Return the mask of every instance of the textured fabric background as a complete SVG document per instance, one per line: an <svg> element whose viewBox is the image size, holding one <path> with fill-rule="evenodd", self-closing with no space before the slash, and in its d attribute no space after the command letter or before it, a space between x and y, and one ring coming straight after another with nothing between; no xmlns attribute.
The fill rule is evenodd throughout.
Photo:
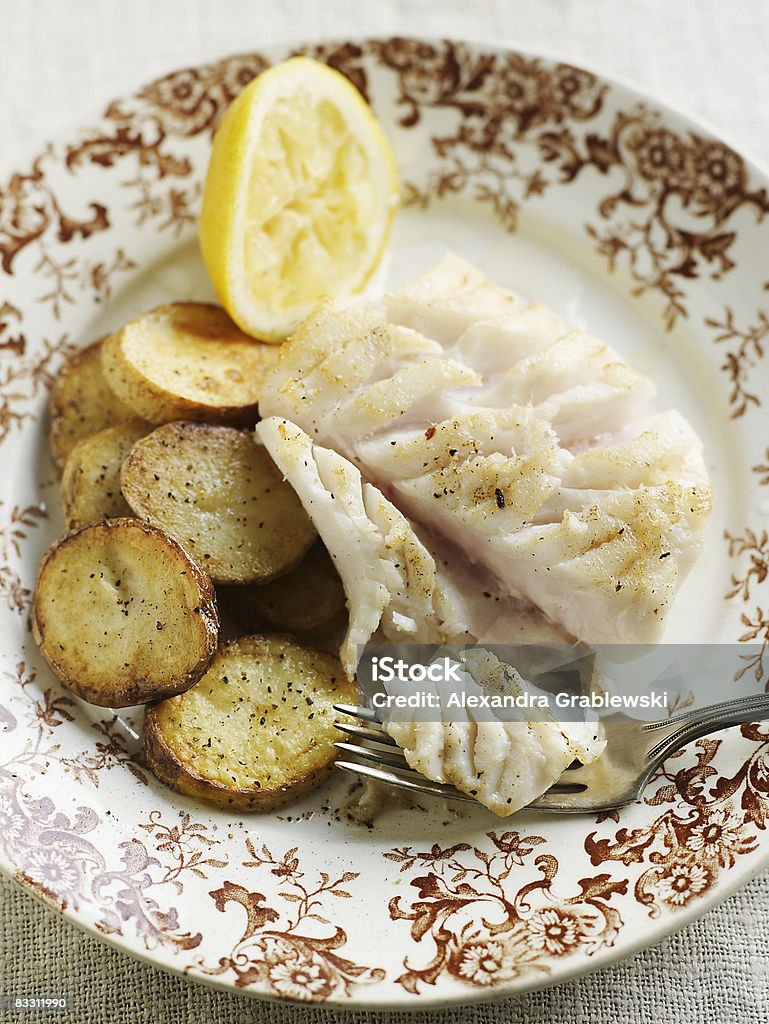
<svg viewBox="0 0 769 1024"><path fill-rule="evenodd" d="M0 159L5 165L54 132L164 71L277 41L359 33L417 33L485 39L553 52L608 73L624 75L667 100L706 117L740 147L769 165L769 4L764 0L475 0L139 0L0 0ZM4 879L0 885L0 994L69 994L76 1007L65 1019L79 1024L204 1023L210 1024L335 1022L415 1020L446 1024L591 1021L595 1024L638 1024L686 1021L695 1024L769 1021L769 874L765 874L717 909L677 935L611 969L513 1001L417 1015L350 1014L279 1007L208 990L134 962L64 923Z"/></svg>

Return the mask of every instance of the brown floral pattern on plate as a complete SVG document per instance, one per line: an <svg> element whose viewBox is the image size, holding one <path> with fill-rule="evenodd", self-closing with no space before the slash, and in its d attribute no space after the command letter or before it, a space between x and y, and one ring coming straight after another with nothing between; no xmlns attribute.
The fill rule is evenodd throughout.
<svg viewBox="0 0 769 1024"><path fill-rule="evenodd" d="M171 230L177 238L185 227L195 224L202 187L200 179L188 184L182 182L194 173L189 157L173 152L169 140L192 137L203 133L213 133L225 109L245 85L269 65L262 55L254 53L233 57L209 66L181 69L152 82L129 100L112 102L105 112L106 130L90 132L79 142L68 147L65 158L68 167L75 168L86 161L109 168L117 163L132 165L132 176L121 184L133 193L132 205L138 227L153 221L158 230Z"/></svg>
<svg viewBox="0 0 769 1024"><path fill-rule="evenodd" d="M613 896L627 893L627 879L613 879L607 874L579 880L580 893L564 899L552 890L559 871L559 859L543 851L533 856L536 848L546 843L545 837L510 831L486 834L493 845L492 853L465 842L444 849L435 843L429 851L418 852L409 847L395 848L383 856L400 865L400 871L428 871L411 879L410 884L417 889L418 898L405 907L403 897L395 896L389 902L391 919L411 921L411 938L418 943L429 935L436 953L424 967L415 968L411 956L404 958L405 972L396 979L406 990L418 995L425 985L434 985L444 971L470 985L486 987L534 974L549 975L551 959L572 955L581 945L589 953L605 945L611 945L624 921L611 902ZM514 890L511 884L516 869L533 858L540 877Z"/></svg>
<svg viewBox="0 0 769 1024"><path fill-rule="evenodd" d="M283 912L268 904L263 894L229 881L210 893L218 911L225 913L230 903L240 904L246 911L245 929L229 955L220 957L217 967L208 967L202 959L194 966L210 977L232 972L238 989L258 984L278 996L305 1001L323 1001L331 997L350 993L354 985L369 984L383 980L386 974L382 968L363 966L338 952L348 943L343 927L333 925L324 915L329 912L324 905L332 899L349 899L353 896L345 887L358 879L360 872L346 871L333 880L327 872L320 871L314 884L309 882L302 868L297 846L290 849L276 859L264 843L258 851L252 840L247 838L246 846L251 859L241 863L247 868L266 868L278 881L277 904L290 904ZM312 935L312 928L319 925L334 928L331 934Z"/></svg>
<svg viewBox="0 0 769 1024"><path fill-rule="evenodd" d="M11 610L21 614L25 611L31 601L31 591L23 582L18 570L12 566L12 561L21 559L21 544L26 538L29 531L39 525L41 520L46 517L45 509L38 505L30 505L23 508L16 506L10 508L5 521L0 520L0 602L5 602ZM4 503L0 501L0 514ZM0 406L0 418L3 411Z"/></svg>
<svg viewBox="0 0 769 1024"><path fill-rule="evenodd" d="M725 595L725 600L740 599L743 604L749 607L753 594L753 589L761 586L769 576L769 535L765 529L758 532L748 528L740 536L726 531L725 535L730 557L735 560L747 558L747 566L741 570L737 568L731 573L730 586ZM739 681L745 673L749 672L756 683L764 681L764 689L769 693L769 676L766 672L765 658L769 649L769 609L756 605L753 611L743 610L740 614L740 621L745 630L738 636L738 642L754 644L761 642L758 654L745 655L745 667L736 674L735 681ZM755 470L762 471L765 467L757 466Z"/></svg>
<svg viewBox="0 0 769 1024"><path fill-rule="evenodd" d="M377 46L377 58L398 74L403 127L416 125L427 108L449 108L460 114L455 132L431 138L440 163L424 183L407 185L406 201L424 206L434 199L465 191L481 202L489 203L495 215L513 231L522 205L556 186L569 185L589 170L607 178L605 194L597 209L601 222L586 225L587 232L612 269L621 262L633 281L635 295L655 290L663 300L665 322L670 329L687 311L684 282L707 272L716 281L735 266L729 255L737 233L729 226L735 211L748 206L761 220L769 211L767 189L751 189L743 157L721 142L690 132L682 135L666 127L660 115L640 103L634 110L613 112L608 128L591 124L604 109L608 87L583 69L514 54L482 54L475 48L447 41L440 45L392 39Z"/></svg>
<svg viewBox="0 0 769 1024"><path fill-rule="evenodd" d="M756 368L765 355L765 345L769 339L769 312L759 310L753 323L742 329L735 322L733 310L727 306L721 319L706 317L705 324L716 332L715 343L721 345L725 344L727 351L721 369L727 376L731 384L729 399L732 419L743 416L751 406L756 407L761 406L761 399L755 390L749 390L748 383Z"/></svg>
<svg viewBox="0 0 769 1024"><path fill-rule="evenodd" d="M130 927L149 951L161 945L190 950L200 944L201 934L180 930L177 910L172 906L161 906L156 895L168 885L181 894L184 885L178 880L184 870L200 873L206 866L225 867L227 861L204 858L191 847L215 843L205 835L209 826L195 823L182 813L180 825L165 828L156 814L142 827L148 830L155 841L155 853L165 855L167 862L149 852L146 841L133 837L120 843L120 867L109 864L103 852L88 838L102 821L94 808L79 805L74 815L61 810L50 796L34 797L29 793L29 780L48 774L56 763L79 780L99 787L102 770L126 765L135 779L146 786L146 777L111 722L94 724L95 731L105 738L95 743L95 751L66 755L54 734L66 723L75 722L78 704L57 685L48 687L38 684L35 671L20 662L16 667L12 683L23 696L28 740L22 751L0 764L0 850L7 861L16 865L16 878L61 910L97 909L94 927L106 935L122 935ZM0 724L5 735L25 726L9 706L0 706Z"/></svg>
<svg viewBox="0 0 769 1024"><path fill-rule="evenodd" d="M733 776L721 776L712 763L722 740L706 739L672 757L656 775L654 792L643 800L648 806L673 805L646 825L629 830L620 826L612 836L600 838L595 830L586 836L583 846L595 868L614 862L618 869L579 879L579 892L568 897L558 894L559 859L537 848L546 844L545 837L512 831L486 833L495 848L491 853L466 842L443 848L435 843L429 851L414 851L411 847L395 848L383 856L399 864L401 872L416 873L410 880L418 895L406 907L401 896L390 899L391 919L411 921L411 938L418 943L430 939L435 952L426 966L415 968L413 954L403 959L405 971L396 980L408 991L418 995L425 985L434 985L443 972L474 986L487 987L552 971L553 960L580 952L589 957L613 945L624 922L617 898L629 894L655 918L664 908L676 912L714 887L722 871L733 867L738 858L755 852L769 813L766 761L769 733L757 725L741 726L743 735L757 743L756 749ZM541 877L516 889L511 884L514 873L532 859ZM622 822L617 811L598 817L598 822ZM627 868L641 867L634 880ZM739 806L733 801L739 791Z"/></svg>

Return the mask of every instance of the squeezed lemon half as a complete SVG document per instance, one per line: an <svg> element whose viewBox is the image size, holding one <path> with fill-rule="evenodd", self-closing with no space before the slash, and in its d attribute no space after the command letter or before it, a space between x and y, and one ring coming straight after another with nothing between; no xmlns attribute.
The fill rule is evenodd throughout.
<svg viewBox="0 0 769 1024"><path fill-rule="evenodd" d="M398 182L394 156L388 139L362 96L342 74L310 58L296 57L268 69L248 85L228 109L215 135L205 186L199 232L202 255L220 300L240 328L253 336L276 343L288 336L322 296L344 296L360 292L381 259L397 204Z"/></svg>

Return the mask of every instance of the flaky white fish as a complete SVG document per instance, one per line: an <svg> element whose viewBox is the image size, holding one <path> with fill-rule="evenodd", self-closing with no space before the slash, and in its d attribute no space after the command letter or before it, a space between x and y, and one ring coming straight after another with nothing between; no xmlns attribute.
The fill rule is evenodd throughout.
<svg viewBox="0 0 769 1024"><path fill-rule="evenodd" d="M284 347L279 364L267 382L260 405L263 415L278 415L300 426L318 443L344 456L417 528L439 539L501 594L531 603L570 634L591 643L656 641L680 583L699 551L712 498L700 440L678 412L652 414L654 386L607 345L583 332L571 331L555 316L499 288L459 258L449 255L412 285L389 296L380 305L351 311L326 303L311 316Z"/></svg>
<svg viewBox="0 0 769 1024"><path fill-rule="evenodd" d="M501 817L516 812L546 791L576 758L587 765L597 758L606 745L596 719L565 722L556 720L548 710L525 711L484 709L474 710L469 701L459 711L452 703L452 695L460 691L469 697L490 696L533 697L544 694L493 653L480 647L461 653L460 685L443 681L423 684L432 696L432 708L412 712L406 707L384 718L385 729L400 746L409 765L429 779L456 787ZM388 684L392 693L406 692L406 687Z"/></svg>

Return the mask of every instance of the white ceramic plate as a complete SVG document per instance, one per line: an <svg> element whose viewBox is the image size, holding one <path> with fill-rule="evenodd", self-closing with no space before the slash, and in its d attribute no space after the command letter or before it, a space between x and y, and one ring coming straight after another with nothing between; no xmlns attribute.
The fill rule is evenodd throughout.
<svg viewBox="0 0 769 1024"><path fill-rule="evenodd" d="M4 868L79 924L163 968L254 995L342 1004L412 1007L514 993L605 965L703 913L769 860L767 727L747 727L698 742L670 761L638 804L599 818L520 814L505 822L479 810L459 820L437 805L385 815L368 830L337 811L350 785L344 778L281 814L234 819L176 795L153 780L126 725L71 698L44 667L28 631L28 609L39 555L62 530L55 476L47 449L47 389L64 356L142 310L167 300L212 297L196 248L195 221L213 128L238 89L285 51L269 50L171 74L115 104L83 131L42 149L0 184L0 723L0 859ZM728 642L769 638L768 428L762 359L769 335L767 178L733 150L678 114L585 71L518 53L443 41L356 41L305 49L344 71L371 100L397 150L405 200L384 274L395 284L413 275L450 247L480 264L493 278L539 299L608 340L658 383L662 403L681 407L705 439L716 496L706 554L680 593L666 639Z"/></svg>

